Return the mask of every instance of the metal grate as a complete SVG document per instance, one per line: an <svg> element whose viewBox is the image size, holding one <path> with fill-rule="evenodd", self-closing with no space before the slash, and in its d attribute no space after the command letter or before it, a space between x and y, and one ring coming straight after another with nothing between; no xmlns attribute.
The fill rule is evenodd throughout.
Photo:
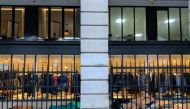
<svg viewBox="0 0 190 109"><path fill-rule="evenodd" d="M110 82L109 80L110 88L110 92L111 108L114 109L166 109L164 108L171 109L189 109L190 107L190 64L189 60L186 64L178 64L174 65L170 60L165 66L164 64L160 65L161 64L153 65L155 64L150 65L148 62L144 61L141 62L142 64L135 63L134 65L130 64L132 63L131 61L125 66L123 65L119 67L120 66L111 67L110 70ZM159 61L160 62L157 57L157 62ZM171 58L168 59L171 60ZM136 59L135 62L137 62Z"/></svg>
<svg viewBox="0 0 190 109"><path fill-rule="evenodd" d="M46 71L31 71L27 70L25 66L23 67L22 71L20 70L16 71L12 69L16 67L11 64L8 67L7 64L2 64L2 71L0 71L0 103L1 109L79 109L80 107L80 74L76 71L72 71L72 69L69 71L63 71L63 69L59 70L52 69L51 71L48 66ZM27 57L24 57L24 61L25 59ZM44 69L43 66L42 69ZM12 61L12 56L11 59ZM25 61L24 62L25 65Z"/></svg>

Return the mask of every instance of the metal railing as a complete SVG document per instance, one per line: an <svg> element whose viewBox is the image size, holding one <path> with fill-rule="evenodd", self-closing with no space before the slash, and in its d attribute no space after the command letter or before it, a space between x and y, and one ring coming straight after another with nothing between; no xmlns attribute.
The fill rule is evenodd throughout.
<svg viewBox="0 0 190 109"><path fill-rule="evenodd" d="M111 108L114 109L166 109L164 108L171 109L189 109L190 107L190 66L167 66L144 66L146 65L138 67L137 66L119 67L111 67L110 70L110 82L109 80L110 88L110 92Z"/></svg>
<svg viewBox="0 0 190 109"><path fill-rule="evenodd" d="M0 72L0 103L1 109L76 109L80 108L80 74L79 74L75 71L41 71L36 72L34 71L26 72L15 71L9 71L11 70L4 71L4 70Z"/></svg>

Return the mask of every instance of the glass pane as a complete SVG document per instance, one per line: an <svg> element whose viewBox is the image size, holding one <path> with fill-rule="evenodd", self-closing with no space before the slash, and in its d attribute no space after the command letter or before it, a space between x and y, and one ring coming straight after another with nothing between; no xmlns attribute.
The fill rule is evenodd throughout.
<svg viewBox="0 0 190 109"><path fill-rule="evenodd" d="M50 55L49 64L49 71L52 72L50 71L54 72L57 71L61 71L61 56L59 55Z"/></svg>
<svg viewBox="0 0 190 109"><path fill-rule="evenodd" d="M134 15L133 8L123 8L123 21L124 19L123 26L123 38L127 41L133 41L134 39Z"/></svg>
<svg viewBox="0 0 190 109"><path fill-rule="evenodd" d="M81 9L77 8L75 10L75 38L80 38L80 10Z"/></svg>
<svg viewBox="0 0 190 109"><path fill-rule="evenodd" d="M12 7L2 7L1 10L1 38L4 39L11 39L12 33Z"/></svg>
<svg viewBox="0 0 190 109"><path fill-rule="evenodd" d="M56 7L52 7L51 10L51 39L55 39L53 40L61 38L62 34L62 8Z"/></svg>
<svg viewBox="0 0 190 109"><path fill-rule="evenodd" d="M182 33L182 40L190 40L189 33L189 19L188 8L181 8L181 19Z"/></svg>
<svg viewBox="0 0 190 109"><path fill-rule="evenodd" d="M40 71L44 72L47 71L48 65L48 56L46 55L37 55L37 59L36 66L37 66L36 71Z"/></svg>
<svg viewBox="0 0 190 109"><path fill-rule="evenodd" d="M182 64L181 55L171 55L171 66L180 67Z"/></svg>
<svg viewBox="0 0 190 109"><path fill-rule="evenodd" d="M158 35L158 41L167 41L168 39L168 15L167 11L157 11L157 21Z"/></svg>
<svg viewBox="0 0 190 109"><path fill-rule="evenodd" d="M168 22L170 25L170 40L181 40L180 33L180 21L179 8L169 8L169 21L165 21Z"/></svg>
<svg viewBox="0 0 190 109"><path fill-rule="evenodd" d="M14 31L14 35L15 39L24 39L24 21L25 17L24 19L25 15L25 8L21 7L17 8L15 8L15 21L14 28L15 26Z"/></svg>
<svg viewBox="0 0 190 109"><path fill-rule="evenodd" d="M151 67L157 67L157 62L158 64L157 59L157 55L148 55L148 66Z"/></svg>
<svg viewBox="0 0 190 109"><path fill-rule="evenodd" d="M159 69L159 72L157 73L162 74L169 74L170 72L170 68L169 70L170 64L170 62L169 55L159 55L158 58L159 60L158 61L159 65L158 63L159 67L158 65ZM163 83L164 82L160 81L161 83L159 84ZM162 85L163 85L164 84L162 84Z"/></svg>
<svg viewBox="0 0 190 109"><path fill-rule="evenodd" d="M159 62L159 67L166 67L170 65L170 64L169 60L170 62L169 55L159 55L158 57L159 61L158 64Z"/></svg>
<svg viewBox="0 0 190 109"><path fill-rule="evenodd" d="M136 58L136 67L147 67L147 56L145 55L137 55Z"/></svg>
<svg viewBox="0 0 190 109"><path fill-rule="evenodd" d="M25 64L25 71L35 71L36 70L35 67L35 56L33 55L26 55Z"/></svg>
<svg viewBox="0 0 190 109"><path fill-rule="evenodd" d="M11 55L0 55L0 71L10 71L11 63Z"/></svg>
<svg viewBox="0 0 190 109"><path fill-rule="evenodd" d="M13 55L13 63L12 61L13 64L12 65L13 71L18 71L22 72L23 71L24 63L24 56L22 55Z"/></svg>
<svg viewBox="0 0 190 109"><path fill-rule="evenodd" d="M64 20L65 25L64 30L64 38L67 39L73 39L74 37L73 38L74 34L74 30L73 32L74 28L74 9L70 8L65 8L67 9L64 9L65 14L64 18L65 22Z"/></svg>
<svg viewBox="0 0 190 109"><path fill-rule="evenodd" d="M146 39L146 9L144 8L135 8L135 40L138 41L145 41Z"/></svg>
<svg viewBox="0 0 190 109"><path fill-rule="evenodd" d="M80 55L75 55L75 67L77 72L80 72Z"/></svg>
<svg viewBox="0 0 190 109"><path fill-rule="evenodd" d="M133 55L124 55L123 58L123 66L126 67L130 67L126 69L125 67L124 71L126 72L126 71L130 73L135 73L135 69L133 68L129 68L131 67L135 67L135 56Z"/></svg>
<svg viewBox="0 0 190 109"><path fill-rule="evenodd" d="M48 39L48 8L39 8L39 39Z"/></svg>
<svg viewBox="0 0 190 109"><path fill-rule="evenodd" d="M74 56L72 55L63 55L62 58L62 67L63 71L74 71Z"/></svg>
<svg viewBox="0 0 190 109"><path fill-rule="evenodd" d="M112 67L121 67L122 65L122 55L112 55L111 58L111 63L110 63ZM114 69L113 73L114 72L118 72L116 73L121 72L120 68L118 71L118 69Z"/></svg>
<svg viewBox="0 0 190 109"><path fill-rule="evenodd" d="M109 36L111 40L121 40L122 35L121 30L122 23L126 22L126 19L121 19L121 8L110 8L110 36Z"/></svg>

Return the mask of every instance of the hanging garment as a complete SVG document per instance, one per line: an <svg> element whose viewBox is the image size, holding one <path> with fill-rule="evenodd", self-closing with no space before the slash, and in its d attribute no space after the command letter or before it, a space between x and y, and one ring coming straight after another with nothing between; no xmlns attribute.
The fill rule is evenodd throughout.
<svg viewBox="0 0 190 109"><path fill-rule="evenodd" d="M68 91L68 86L67 88L68 84L67 86L68 82L68 79L66 75L62 74L60 74L62 75L58 77L58 87L57 85L58 90L63 91Z"/></svg>

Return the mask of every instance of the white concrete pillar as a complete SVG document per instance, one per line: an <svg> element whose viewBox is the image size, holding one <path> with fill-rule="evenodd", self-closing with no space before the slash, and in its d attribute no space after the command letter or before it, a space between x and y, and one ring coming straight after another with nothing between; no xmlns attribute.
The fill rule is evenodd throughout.
<svg viewBox="0 0 190 109"><path fill-rule="evenodd" d="M108 0L81 0L81 109L109 109L108 78Z"/></svg>

